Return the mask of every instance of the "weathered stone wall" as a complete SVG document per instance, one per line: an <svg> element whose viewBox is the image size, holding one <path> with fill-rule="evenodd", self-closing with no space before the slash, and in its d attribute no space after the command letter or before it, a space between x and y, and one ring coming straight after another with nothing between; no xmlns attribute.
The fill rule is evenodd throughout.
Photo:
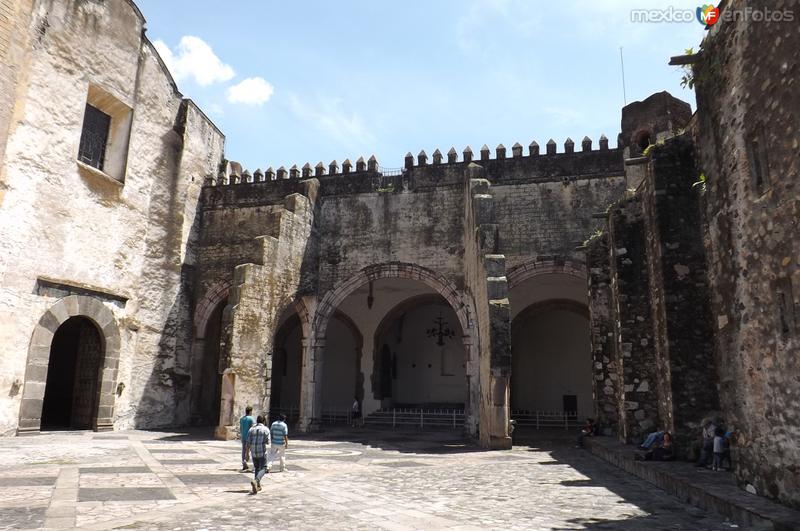
<svg viewBox="0 0 800 531"><path fill-rule="evenodd" d="M685 452L697 436L701 420L719 409L716 366L713 354L713 336L702 234L701 212L699 204L700 190L692 185L697 179L693 145L688 135L681 135L651 149L645 178L638 192L643 202L645 219L656 371L658 376L659 414L664 429L671 431L681 452Z"/></svg>
<svg viewBox="0 0 800 531"><path fill-rule="evenodd" d="M604 138L599 150L592 151L590 141L585 138L580 153L568 142L563 153L555 153L555 143L549 144L547 155L532 146L526 157L516 145L508 159L501 145L492 159L487 148L481 151L480 166L472 162L472 152L467 150L461 163L452 149L445 164L437 151L430 165L424 152L416 159L408 155L403 172L380 174L376 161L343 164L341 174L336 162L323 166L248 172L229 163L226 172L205 188L197 297L206 302L205 292L220 293L218 285L231 277L238 264L260 263L253 236L271 231L276 206L285 194L298 193L311 176L319 181L314 218L293 298L305 300L311 325L303 329L305 367L302 392L301 423L313 423L321 407L313 389L319 386L316 365L325 348L324 324L338 293L377 267L410 267L436 277L438 282L456 290L448 300L457 312L475 306L475 316L468 314L461 324L475 322L465 334L469 383L468 419L480 420L482 443L493 447L508 446L508 399L510 368L510 327L502 231L508 231L508 243L519 265L552 262L555 255L583 257L576 249L593 227L592 212L603 209L625 188L620 151L610 150ZM491 190L501 189L504 203L500 209ZM259 336L255 343L269 351L268 338ZM252 399L262 392L253 382L248 395ZM264 312L246 305L254 320ZM269 370L253 366L248 369L257 375ZM263 304L266 292L251 297ZM243 329L231 336L251 334ZM241 298L239 287L230 292ZM469 410L480 403L480 412Z"/></svg>
<svg viewBox="0 0 800 531"><path fill-rule="evenodd" d="M193 262L191 249L196 233L196 202L205 177L215 172L222 154L223 136L189 101L184 101L151 45L142 36L143 19L137 9L125 0L98 3L71 1L36 3L34 16L17 42L28 42L24 83L18 82L15 111L7 139L1 174L5 191L0 218L0 340L4 346L0 362L0 388L13 390L0 398L0 433L12 433L17 423L31 337L36 323L62 296L89 293L114 313L114 325L120 329L119 365L114 381L124 384L115 400L116 427L172 425L184 422L182 401L188 340L178 326L188 317L187 268ZM126 167L122 181L82 166L76 160L89 85L99 86L133 110Z"/></svg>
<svg viewBox="0 0 800 531"><path fill-rule="evenodd" d="M399 261L410 263L431 269L453 280L459 287L463 286L462 258L464 253L463 232L463 183L399 193L379 192L346 195L322 196L318 224L320 250L318 280L320 293L327 291L369 265Z"/></svg>
<svg viewBox="0 0 800 531"><path fill-rule="evenodd" d="M637 442L660 424L657 388L657 378L653 353L653 332L649 291L649 281L645 234L645 225L641 199L635 197L625 200L614 206L609 215L608 227L609 237L611 286L615 341L615 362L622 375L617 390L620 429L618 435L624 442Z"/></svg>
<svg viewBox="0 0 800 531"><path fill-rule="evenodd" d="M500 254L495 202L483 168L476 164L471 164L467 171L469 180L465 195L464 229L466 252L464 258L467 291L475 301L475 315L477 335L473 340L477 347L477 359L469 361L478 365L479 382L470 382L479 394L479 435L482 446L489 448L510 448L511 440L509 431L510 409L511 347L511 323L504 255Z"/></svg>
<svg viewBox="0 0 800 531"><path fill-rule="evenodd" d="M592 388L596 419L603 433L607 435L617 434L620 429L620 414L618 403L621 396L621 367L615 351L614 316L612 312L611 273L610 255L608 233L604 232L595 236L587 242L586 255L588 274L588 293L590 324L590 333L592 349Z"/></svg>
<svg viewBox="0 0 800 531"><path fill-rule="evenodd" d="M225 331L223 336L220 364L224 385L219 424L221 430L232 425L237 417L234 412L243 411L247 405L257 406L260 411L268 411L273 344L280 317L297 299L300 288L303 264L307 257L314 218L314 205L310 197L315 197L316 180L306 182L308 189L306 195L294 194L287 196L273 235L265 235L255 238L260 247L260 256L255 262L239 265L234 269L233 284L223 320ZM303 365L311 363L304 359ZM304 356L314 354L304 352Z"/></svg>
<svg viewBox="0 0 800 531"><path fill-rule="evenodd" d="M19 112L17 92L20 85L25 85L25 78L29 64L29 57L28 52L32 35L28 30L30 24L32 10L34 2L30 0L0 0L0 160L3 159L10 126L13 122L12 117L15 112ZM0 207L2 205L5 188L4 168L0 165Z"/></svg>
<svg viewBox="0 0 800 531"><path fill-rule="evenodd" d="M592 218L593 214L605 211L608 206L625 193L625 178L620 164L616 175L595 178L578 175L561 182L533 183L494 186L493 191L496 198L499 241L507 260L508 269L512 269L532 260L558 257L584 262L583 251L577 250L588 237L604 225L603 220Z"/></svg>
<svg viewBox="0 0 800 531"><path fill-rule="evenodd" d="M798 176L800 172L798 116L800 112L800 92L796 89L800 66L798 62L800 3L794 0L768 3L771 10L793 10L794 21L756 20L740 17L715 24L702 45L702 56L695 68L699 123L700 167L708 180L704 198L706 239L720 384L720 397L726 421L736 428L739 460L735 474L742 485L752 485L757 492L800 507L800 446L800 357L800 257ZM729 1L724 11L741 13L746 8L764 9L765 2Z"/></svg>

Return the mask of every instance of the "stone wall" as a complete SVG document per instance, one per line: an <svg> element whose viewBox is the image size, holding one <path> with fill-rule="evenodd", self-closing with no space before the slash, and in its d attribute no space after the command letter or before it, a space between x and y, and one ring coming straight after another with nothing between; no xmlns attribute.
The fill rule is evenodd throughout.
<svg viewBox="0 0 800 531"><path fill-rule="evenodd" d="M9 130L13 122L12 116L20 111L17 94L18 88L24 90L25 81L29 60L30 39L36 36L28 30L31 22L31 15L34 2L30 0L0 0L0 161L4 156ZM0 207L6 189L4 168L0 165Z"/></svg>
<svg viewBox="0 0 800 531"><path fill-rule="evenodd" d="M698 180L693 145L688 135L680 135L650 149L644 180L638 191L644 203L650 295L659 401L659 415L663 429L670 430L683 454L696 439L701 420L716 413L719 408L716 365L713 354L713 336L702 234L701 212L699 204L700 190L692 184Z"/></svg>
<svg viewBox="0 0 800 531"><path fill-rule="evenodd" d="M74 1L36 2L34 19L26 24L22 7L12 23L25 26L18 43L30 43L25 50L24 83L18 79L15 110L8 132L0 177L5 192L0 213L0 338L4 346L0 361L0 433L12 433L17 426L21 396L25 395L25 373L34 330L49 308L68 295L91 296L111 311L120 336L119 363L112 380L122 385L114 390L115 428L175 425L186 421L181 403L185 394L188 339L181 325L189 319L192 247L197 232L196 205L205 177L216 172L222 153L224 137L192 103L183 99L150 43L142 37L143 19L135 6L123 0L98 3ZM117 138L118 144L127 144L126 168L115 178L76 161L86 101L91 87L99 87L133 111L129 138Z"/></svg>
<svg viewBox="0 0 800 531"><path fill-rule="evenodd" d="M620 410L618 405L621 395L621 366L616 354L614 324L615 317L612 312L611 270L608 232L601 232L586 243L586 257L588 273L588 293L590 324L590 336L592 348L592 389L596 420L605 436L619 433Z"/></svg>
<svg viewBox="0 0 800 531"><path fill-rule="evenodd" d="M739 432L737 478L743 486L797 507L800 503L800 448L800 368L797 354L800 348L800 259L798 177L800 173L798 114L800 110L800 94L797 90L800 6L797 1L777 1L767 6L774 11L793 10L793 21L757 20L740 16L730 21L723 16L703 42L700 60L694 65L699 117L697 139L700 145L700 167L707 179L704 222L720 384L720 397L725 420ZM764 9L764 2L729 1L724 10L735 14L749 8Z"/></svg>
<svg viewBox="0 0 800 531"><path fill-rule="evenodd" d="M612 308L614 319L614 350L615 364L621 375L617 389L618 397L619 438L626 442L640 442L644 436L660 424L659 414L657 376L653 353L653 329L651 319L651 308L644 215L640 197L634 197L620 202L611 209L608 222Z"/></svg>
<svg viewBox="0 0 800 531"><path fill-rule="evenodd" d="M510 409L511 347L510 337L511 325L504 255L500 254L495 202L483 167L471 163L467 173L469 180L465 195L464 229L466 249L464 260L467 290L475 302L476 337L472 340L477 347L477 358L469 361L478 365L479 382L473 382L480 396L479 427L478 432L482 446L489 448L510 448L511 440L509 431Z"/></svg>

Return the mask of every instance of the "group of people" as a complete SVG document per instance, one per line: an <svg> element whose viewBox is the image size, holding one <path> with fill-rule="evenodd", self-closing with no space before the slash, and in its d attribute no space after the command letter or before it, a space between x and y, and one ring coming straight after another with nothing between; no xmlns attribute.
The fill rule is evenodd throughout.
<svg viewBox="0 0 800 531"><path fill-rule="evenodd" d="M731 456L730 447L735 433L732 428L727 430L721 426L721 421L706 417L701 423L702 428L700 454L696 466L710 468L714 471L722 470L726 464L729 469L731 465ZM671 432L658 430L649 434L638 448L646 453L636 454L635 458L641 460L668 461L675 459L675 451Z"/></svg>
<svg viewBox="0 0 800 531"><path fill-rule="evenodd" d="M733 441L735 433L732 427L726 430L719 419L707 418L702 420L702 445L699 459L696 465L698 467L710 467L714 472L722 469L725 464L729 469L732 465L731 458L730 446Z"/></svg>
<svg viewBox="0 0 800 531"><path fill-rule="evenodd" d="M254 418L252 414L253 408L249 405L245 411L245 415L240 418L240 430L242 446L242 471L248 471L248 456L252 457L254 472L254 478L251 482L252 495L262 490L261 481L266 473L270 472L275 461L279 462L280 471L284 473L286 466L285 452L288 447L288 428L285 415L281 414L268 428L266 424L266 417L262 414Z"/></svg>
<svg viewBox="0 0 800 531"><path fill-rule="evenodd" d="M672 461L675 457L675 451L671 432L660 430L649 434L642 444L639 448L645 452L644 454L635 454L635 459L641 460L654 461Z"/></svg>

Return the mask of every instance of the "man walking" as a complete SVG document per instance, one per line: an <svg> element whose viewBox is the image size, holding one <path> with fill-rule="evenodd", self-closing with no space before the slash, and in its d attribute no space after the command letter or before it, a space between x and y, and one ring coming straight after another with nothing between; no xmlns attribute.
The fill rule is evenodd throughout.
<svg viewBox="0 0 800 531"><path fill-rule="evenodd" d="M241 457L242 463L242 472L246 472L248 469L248 463L249 457L246 450L247 446L247 439L250 428L255 424L255 419L252 415L253 406L246 406L245 415L239 419L240 435L242 446L242 453Z"/></svg>
<svg viewBox="0 0 800 531"><path fill-rule="evenodd" d="M288 427L286 423L286 415L280 414L279 419L271 424L270 430L272 441L267 469L271 469L276 458L279 459L281 473L285 471L285 451L288 446Z"/></svg>
<svg viewBox="0 0 800 531"><path fill-rule="evenodd" d="M261 480L267 472L266 464L267 450L270 444L270 431L265 425L266 419L263 415L259 415L256 420L256 425L249 430L247 437L247 448L251 453L253 461L255 478L251 480L252 494L255 494L262 489L261 484Z"/></svg>

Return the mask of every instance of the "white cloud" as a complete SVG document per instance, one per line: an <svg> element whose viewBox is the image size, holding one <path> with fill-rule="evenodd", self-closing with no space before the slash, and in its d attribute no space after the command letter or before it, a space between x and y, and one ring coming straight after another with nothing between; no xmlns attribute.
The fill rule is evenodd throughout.
<svg viewBox="0 0 800 531"><path fill-rule="evenodd" d="M241 103L259 106L268 101L274 92L274 87L261 77L252 77L243 80L237 84L228 88L227 95L228 101L232 103Z"/></svg>
<svg viewBox="0 0 800 531"><path fill-rule="evenodd" d="M153 44L170 71L177 81L192 78L199 86L206 86L214 83L227 81L233 78L235 73L232 67L222 62L207 43L198 37L192 36L182 36L175 54L162 40L157 40Z"/></svg>
<svg viewBox="0 0 800 531"><path fill-rule="evenodd" d="M375 138L358 114L349 112L342 108L342 102L338 99L325 99L316 101L312 104L301 101L297 95L291 93L288 97L289 109L299 118L346 147L354 149L362 149L375 143Z"/></svg>

